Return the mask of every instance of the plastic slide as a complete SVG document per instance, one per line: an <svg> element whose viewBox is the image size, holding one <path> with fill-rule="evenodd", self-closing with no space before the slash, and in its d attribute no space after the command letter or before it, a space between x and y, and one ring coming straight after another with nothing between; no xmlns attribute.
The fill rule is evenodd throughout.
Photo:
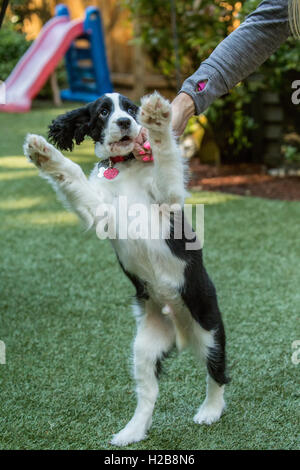
<svg viewBox="0 0 300 470"><path fill-rule="evenodd" d="M82 20L73 20L72 22L68 16L57 16L50 20L42 29L38 37L33 43L21 59L13 71L5 82L6 90L6 104L0 106L0 111L11 112L25 112L30 110L32 101L69 48L73 40L82 34L84 30L84 25Z"/></svg>

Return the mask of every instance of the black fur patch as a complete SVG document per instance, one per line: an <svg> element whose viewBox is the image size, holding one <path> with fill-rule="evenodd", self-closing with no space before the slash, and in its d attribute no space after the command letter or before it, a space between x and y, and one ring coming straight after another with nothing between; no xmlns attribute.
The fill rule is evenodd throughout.
<svg viewBox="0 0 300 470"><path fill-rule="evenodd" d="M130 115L136 120L137 120L138 109L139 109L133 102L123 95L119 95L119 102L120 108Z"/></svg>
<svg viewBox="0 0 300 470"><path fill-rule="evenodd" d="M134 286L136 290L136 298L138 301L143 300L147 300L149 299L149 295L147 291L146 284L145 282L141 280L136 276L132 274L126 270L121 262L117 256L120 265L125 275L127 276Z"/></svg>
<svg viewBox="0 0 300 470"><path fill-rule="evenodd" d="M184 302L190 311L193 317L205 330L209 331L214 330L216 347L210 350L207 360L207 368L209 373L216 382L220 384L229 383L225 373L225 342L226 344L225 332L218 304L215 286L209 277L204 266L202 249L190 250L186 250L186 243L192 241L187 239L184 233L184 219L182 216L181 239L175 239L174 234L174 218L171 222L170 239L165 241L173 254L186 262L184 274L184 284L180 291L181 296ZM194 242L196 238L196 234L194 234Z"/></svg>
<svg viewBox="0 0 300 470"><path fill-rule="evenodd" d="M90 136L96 143L98 141L102 143L104 138L104 131L110 115L114 111L114 106L112 100L104 95L95 101L87 105L64 114L60 115L50 123L48 136L50 141L62 150L68 150L72 151L74 147L74 142L78 145L83 141L86 136Z"/></svg>
<svg viewBox="0 0 300 470"><path fill-rule="evenodd" d="M59 116L53 121L49 127L49 131L48 136L49 140L61 150L73 150L74 143L79 144L82 142L89 131L89 122L91 118L88 106L87 106L69 112Z"/></svg>

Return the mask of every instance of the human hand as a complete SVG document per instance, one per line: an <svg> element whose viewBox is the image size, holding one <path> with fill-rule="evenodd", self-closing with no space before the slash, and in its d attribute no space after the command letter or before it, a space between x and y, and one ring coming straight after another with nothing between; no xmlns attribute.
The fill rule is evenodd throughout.
<svg viewBox="0 0 300 470"><path fill-rule="evenodd" d="M146 162L153 161L153 158L151 148L148 139L148 130L142 127L140 132L138 136L135 140L135 146L133 150L133 153L136 159L145 161Z"/></svg>
<svg viewBox="0 0 300 470"><path fill-rule="evenodd" d="M193 99L187 94L183 92L176 96L172 103L172 126L174 134L178 137L182 135L186 127L188 121L195 113L195 107Z"/></svg>

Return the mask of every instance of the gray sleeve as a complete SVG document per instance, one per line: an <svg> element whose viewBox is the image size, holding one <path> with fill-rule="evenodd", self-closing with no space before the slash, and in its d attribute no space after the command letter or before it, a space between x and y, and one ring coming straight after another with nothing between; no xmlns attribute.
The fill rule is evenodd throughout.
<svg viewBox="0 0 300 470"><path fill-rule="evenodd" d="M184 82L180 91L188 94L193 98L197 114L201 113L216 99L226 93L239 82L247 77L266 61L287 38L290 34L288 16L288 0L263 0L255 11L247 17L241 25L218 45L211 55L202 63L197 71ZM208 80L204 90L198 92L198 82Z"/></svg>

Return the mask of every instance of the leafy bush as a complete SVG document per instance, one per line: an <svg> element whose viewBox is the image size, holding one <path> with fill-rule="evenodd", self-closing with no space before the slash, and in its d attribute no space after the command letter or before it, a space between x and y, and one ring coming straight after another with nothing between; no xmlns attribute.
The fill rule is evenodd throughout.
<svg viewBox="0 0 300 470"><path fill-rule="evenodd" d="M233 27L234 18L232 12L236 0L229 0L225 2L206 0L175 0L176 9L178 41L181 70L185 76L191 74L195 69L213 50L227 34L229 29ZM170 0L162 2L161 0L123 0L125 5L131 10L133 18L138 22L140 31L140 39L152 59L153 64L165 75L174 74L175 58L171 20L171 4Z"/></svg>
<svg viewBox="0 0 300 470"><path fill-rule="evenodd" d="M296 162L300 162L300 152L298 147L291 145L285 145L282 147L282 151L285 157L286 162L291 163Z"/></svg>
<svg viewBox="0 0 300 470"><path fill-rule="evenodd" d="M27 41L24 34L20 32L15 31L10 23L6 23L0 31L0 79L5 80L11 72L19 60L29 47L31 43Z"/></svg>
<svg viewBox="0 0 300 470"><path fill-rule="evenodd" d="M32 41L28 41L18 26L18 18L13 17L15 21L14 24L10 21L5 22L0 31L0 80L6 80L6 79L12 71L18 62L32 43ZM66 69L62 60L56 69L57 79L60 87L65 87L67 84ZM48 99L52 99L52 93L50 84L48 80L44 87L39 92L39 98Z"/></svg>
<svg viewBox="0 0 300 470"><path fill-rule="evenodd" d="M258 73L235 88L226 96L214 102L205 113L215 133L216 139L221 149L223 160L229 160L242 154L247 155L252 143L253 132L259 127L253 114L253 103L257 103L261 92L265 90L279 92L285 105L291 101L291 73L300 73L300 42L290 39L259 69ZM254 10L261 0L246 0L242 3L235 0L220 1L202 0L175 0L176 7L180 68L184 76L192 74L214 49L237 25L237 21L243 21L246 15ZM175 57L171 23L171 1L163 2L159 0L124 0L125 4L131 9L133 17L138 21L141 33L140 40L149 54L156 69L170 78L175 75ZM298 112L298 123L300 121Z"/></svg>
<svg viewBox="0 0 300 470"><path fill-rule="evenodd" d="M22 31L23 29L24 20L31 20L32 15L36 14L40 19L43 25L52 17L53 11L53 3L59 3L59 1L45 0L38 2L34 0L15 0L10 3L10 7L9 9L14 20L14 28L19 31Z"/></svg>

